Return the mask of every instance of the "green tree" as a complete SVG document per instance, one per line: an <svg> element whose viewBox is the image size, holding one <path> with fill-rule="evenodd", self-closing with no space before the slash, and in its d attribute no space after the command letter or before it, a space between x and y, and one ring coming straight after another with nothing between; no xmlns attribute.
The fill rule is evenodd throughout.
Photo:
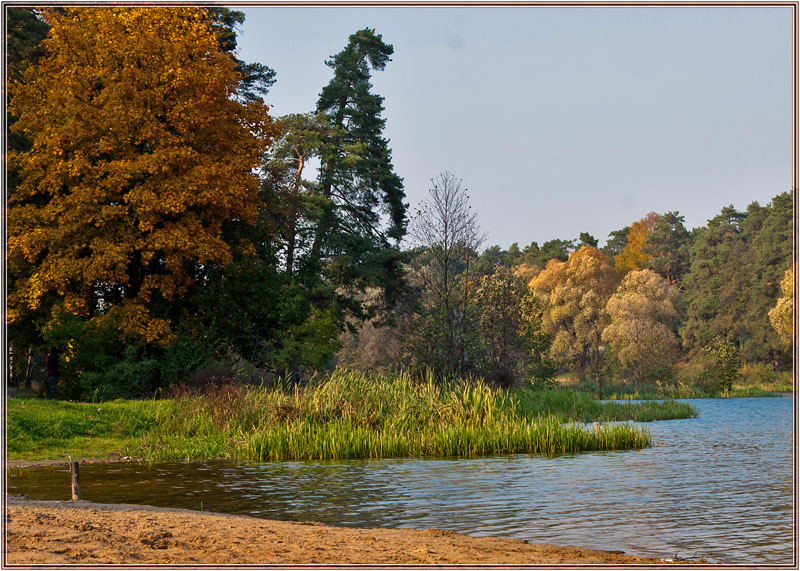
<svg viewBox="0 0 800 571"><path fill-rule="evenodd" d="M540 248L537 242L533 242L523 249L523 262L529 265L543 267L547 264L549 260L554 259L561 261L566 261L571 253L574 249L574 241L568 240L553 239L546 242Z"/></svg>
<svg viewBox="0 0 800 571"><path fill-rule="evenodd" d="M599 241L590 234L586 232L581 232L578 240L579 244L578 247L585 246L597 247Z"/></svg>
<svg viewBox="0 0 800 571"><path fill-rule="evenodd" d="M490 275L494 272L496 267L500 265L505 265L507 258L507 251L503 250L500 246L494 245L485 249L476 260L476 273L479 275Z"/></svg>
<svg viewBox="0 0 800 571"><path fill-rule="evenodd" d="M741 327L741 309L747 302L747 279L743 267L747 257L747 247L741 236L741 224L747 215L730 206L722 209L720 214L708 221L707 226L698 230L690 250L691 266L685 281L687 304L687 318L681 332L685 346L695 352L710 343L712 338L719 335L727 338L729 334L735 337Z"/></svg>
<svg viewBox="0 0 800 571"><path fill-rule="evenodd" d="M366 287L377 286L392 292L400 285L401 257L397 244L404 234L406 227L406 208L402 180L394 171L388 142L382 135L386 120L381 117L384 97L371 93L371 70L384 70L394 49L371 29L363 29L350 36L347 46L325 63L333 70L334 78L321 90L316 112L327 115L331 128L321 144L318 188L320 200L315 215L315 231L309 254L309 266L318 270L308 275L317 276L321 270L330 291L337 287L340 300L355 312L358 308L348 290L364 291Z"/></svg>
<svg viewBox="0 0 800 571"><path fill-rule="evenodd" d="M644 251L650 258L647 266L663 277L671 284L679 284L682 277L689 271L689 256L690 236L684 225L684 217L677 212L667 212L658 219L647 236Z"/></svg>
<svg viewBox="0 0 800 571"><path fill-rule="evenodd" d="M281 134L265 158L262 191L263 207L261 217L261 223L276 230L269 235L276 236L282 253L286 273L291 277L299 265L303 265L314 236L314 213L320 209L323 200L319 195L317 184L303 177L310 161L319 156L323 141L329 134L331 127L325 114L295 114L280 118Z"/></svg>
<svg viewBox="0 0 800 571"><path fill-rule="evenodd" d="M787 192L777 196L765 207L753 202L744 213L727 207L704 228L698 229L690 250L691 264L689 273L684 280L685 294L687 301L687 317L682 332L685 346L696 353L717 335L734 342L737 350L746 361L772 362L777 358L788 359L788 354L777 333L770 324L768 314L779 298L781 280L786 269L792 263L792 195Z"/></svg>
<svg viewBox="0 0 800 571"><path fill-rule="evenodd" d="M613 260L615 256L620 254L627 244L627 238L630 231L630 226L627 226L619 230L613 231L607 235L609 238L602 250L609 258Z"/></svg>
<svg viewBox="0 0 800 571"><path fill-rule="evenodd" d="M511 267L518 265L522 260L523 256L521 251L517 242L513 242L509 248L506 254L506 258L505 265Z"/></svg>
<svg viewBox="0 0 800 571"><path fill-rule="evenodd" d="M734 383L740 378L741 358L734 343L719 334L712 338L702 349L702 353L706 362L704 369L701 375L701 383L710 389L717 391L730 391Z"/></svg>
<svg viewBox="0 0 800 571"><path fill-rule="evenodd" d="M536 378L546 377L553 372L546 355L550 338L544 331L540 303L522 279L511 269L498 264L493 273L480 278L473 300L477 308L477 323L482 333L476 357L478 371L496 384L508 387L527 373Z"/></svg>
<svg viewBox="0 0 800 571"><path fill-rule="evenodd" d="M235 65L235 69L240 75L240 80L237 90L237 97L243 101L254 101L267 95L270 88L274 85L276 73L273 69L261 63L255 62L246 63L236 57L237 47L237 28L243 24L246 16L243 12L222 7L209 7L205 8L215 19L213 27L218 37L221 49L232 56Z"/></svg>

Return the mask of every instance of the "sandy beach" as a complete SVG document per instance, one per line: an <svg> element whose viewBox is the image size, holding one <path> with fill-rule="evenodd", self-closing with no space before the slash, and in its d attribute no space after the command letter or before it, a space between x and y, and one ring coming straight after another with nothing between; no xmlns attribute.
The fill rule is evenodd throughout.
<svg viewBox="0 0 800 571"><path fill-rule="evenodd" d="M6 565L71 564L243 564L270 565L311 564L495 564L526 565L596 564L629 565L665 564L663 560L566 546L532 545L523 540L491 537L478 538L444 530L358 529L327 526L322 524L273 521L250 517L122 504L108 505L85 502L32 501L10 495L6 500Z"/></svg>

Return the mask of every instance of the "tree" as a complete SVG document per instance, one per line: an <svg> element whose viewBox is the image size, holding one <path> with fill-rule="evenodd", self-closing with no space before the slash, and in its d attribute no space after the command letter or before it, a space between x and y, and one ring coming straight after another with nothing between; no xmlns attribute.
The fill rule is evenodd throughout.
<svg viewBox="0 0 800 571"><path fill-rule="evenodd" d="M245 16L243 12L215 6L205 8L212 17L212 26L218 37L221 49L231 55L236 66L235 71L240 74L240 81L236 94L241 101L255 101L266 96L269 90L275 82L276 71L263 64L255 62L246 63L236 57L237 45L237 39L236 28L245 22Z"/></svg>
<svg viewBox="0 0 800 571"><path fill-rule="evenodd" d="M406 208L402 180L393 169L388 141L381 135L386 121L381 116L384 98L371 92L371 70L383 70L393 52L393 48L371 29L363 29L350 36L347 46L325 63L334 71L334 77L322 90L317 105L317 112L326 115L331 127L320 146L319 193L319 207L315 213L315 231L309 254L309 266L316 270L308 273L314 280L321 270L330 288L339 287L339 300L355 310L353 297L344 295L343 290L354 289L362 291L371 286L393 289L399 286L401 257L397 245L406 230ZM384 228L383 219L389 223Z"/></svg>
<svg viewBox="0 0 800 571"><path fill-rule="evenodd" d="M769 312L769 316L770 322L779 335L782 343L789 348L794 340L794 329L793 325L794 309L794 275L793 268L785 271L784 279L781 282L781 289L782 295L778 300L776 304Z"/></svg>
<svg viewBox="0 0 800 571"><path fill-rule="evenodd" d="M626 243L618 255L614 256L615 268L620 275L623 276L630 271L643 268L650 262L651 256L646 250L647 239L660 217L654 212L650 212L645 217L638 221L631 224L627 237Z"/></svg>
<svg viewBox="0 0 800 571"><path fill-rule="evenodd" d="M324 138L329 135L330 127L327 116L323 114L295 114L280 118L281 134L264 160L264 178L262 192L264 205L262 216L264 223L276 229L285 262L285 271L290 277L294 274L297 265L307 252L314 236L313 213L321 207L317 184L304 178L304 172L311 159L318 158Z"/></svg>
<svg viewBox="0 0 800 571"><path fill-rule="evenodd" d="M742 262L747 258L747 248L740 236L740 226L746 215L729 206L722 209L721 213L708 221L707 226L698 230L690 250L690 271L685 280L687 303L687 319L681 330L684 345L695 353L717 336L736 336L735 330L742 326L741 315L737 316L747 295L747 280L742 268Z"/></svg>
<svg viewBox="0 0 800 571"><path fill-rule="evenodd" d="M30 65L34 65L46 54L41 41L46 37L49 27L38 15L36 9L10 6L5 8L6 52L7 82L12 83L21 81L24 69ZM24 379L25 388L30 388L32 352L34 346L41 343L41 338L33 322L43 317L38 314L35 318L19 321L8 327L9 349L9 380L16 380L17 366L26 363ZM24 152L30 150L31 142L21 132L11 130L17 119L13 113L6 113L6 138L8 152ZM6 170L6 197L12 196L19 184L19 171L12 166ZM18 273L12 268L8 270L8 291L14 291ZM27 352L27 360L19 358Z"/></svg>
<svg viewBox="0 0 800 571"><path fill-rule="evenodd" d="M505 266L512 267L518 264L522 261L522 253L517 242L513 242L506 253L506 257Z"/></svg>
<svg viewBox="0 0 800 571"><path fill-rule="evenodd" d="M504 265L507 258L507 251L503 250L498 245L494 245L487 248L482 252L476 261L476 272L480 275L491 275L495 270L498 265Z"/></svg>
<svg viewBox="0 0 800 571"><path fill-rule="evenodd" d="M581 232L579 236L579 247L584 245L593 247L597 247L599 241L590 234L586 232Z"/></svg>
<svg viewBox="0 0 800 571"><path fill-rule="evenodd" d="M542 272L528 284L543 304L543 317L544 329L553 339L549 355L558 364L585 373L590 372L599 380L601 360L601 334L608 322L606 303L614 291L616 283L616 276L607 257L595 247L584 246L571 254L566 262L551 260Z"/></svg>
<svg viewBox="0 0 800 571"><path fill-rule="evenodd" d="M10 111L19 118L15 128L32 141L31 151L12 153L10 160L22 178L8 205L8 262L18 277L9 299L9 322L27 319L32 312L45 310L52 326L65 313L98 322L113 321L123 337L135 343L168 345L174 335L175 317L170 306L211 269L232 260L232 246L222 238L227 223L248 223L256 219L258 180L253 172L275 129L262 101L238 102L233 97L240 84L233 59L222 50L206 12L195 8L43 9L43 18L53 28L44 45L49 55L24 71L23 81L13 84Z"/></svg>
<svg viewBox="0 0 800 571"><path fill-rule="evenodd" d="M549 344L549 336L543 331L541 305L522 279L511 269L498 264L493 273L480 278L474 299L478 314L477 321L481 334L477 358L478 370L488 379L501 386L510 386L524 374L529 373L538 378L545 377L552 372L545 357Z"/></svg>
<svg viewBox="0 0 800 571"><path fill-rule="evenodd" d="M418 365L430 367L441 374L464 374L472 365L472 351L477 340L475 305L472 298L477 277L474 266L478 250L484 239L477 220L477 214L471 209L466 187L450 173L446 172L431 182L430 198L423 203L417 215L411 222L410 237L421 250L412 261L412 279L418 283L421 291L419 309L409 328L407 343Z"/></svg>
<svg viewBox="0 0 800 571"><path fill-rule="evenodd" d="M39 17L35 9L9 6L6 10L6 39L7 55L6 60L8 79L11 83L21 81L25 67L29 65L34 65L47 54L42 43L48 32L49 28L48 24ZM27 150L30 146L30 142L20 133L11 131L11 127L17 119L14 115L10 114L7 121L7 130L6 134L9 147L12 151L20 151ZM9 193L11 193L17 182L12 178L9 182Z"/></svg>
<svg viewBox="0 0 800 571"><path fill-rule="evenodd" d="M529 265L544 267L550 259L555 259L562 261L566 261L569 255L574 249L574 241L568 240L553 239L546 242L540 248L535 241L523 249L523 262Z"/></svg>
<svg viewBox="0 0 800 571"><path fill-rule="evenodd" d="M608 234L609 238L602 250L609 258L613 260L615 256L619 255L625 247L627 243L627 238L630 231L630 226L627 226L619 230L613 231Z"/></svg>
<svg viewBox="0 0 800 571"><path fill-rule="evenodd" d="M607 344L621 365L621 374L639 383L660 376L669 376L670 370L678 355L678 341L673 331L678 316L674 306L678 293L667 281L650 269L630 271L607 303L606 308L611 320L602 333L602 338Z"/></svg>
<svg viewBox="0 0 800 571"><path fill-rule="evenodd" d="M742 358L747 361L773 362L791 357L769 321L768 313L779 297L779 286L785 271L792 263L792 232L793 214L791 194L787 192L777 196L764 208L757 203L750 204L746 212L738 212L732 207L726 207L703 228L697 230L690 251L691 263L689 272L683 281L687 303L687 317L681 332L685 345L695 356L717 336L731 341Z"/></svg>
<svg viewBox="0 0 800 571"><path fill-rule="evenodd" d="M689 254L690 236L683 224L685 218L677 212L667 212L658 219L647 236L644 250L644 254L650 257L647 266L666 279L671 284L679 284L682 277L689 271Z"/></svg>

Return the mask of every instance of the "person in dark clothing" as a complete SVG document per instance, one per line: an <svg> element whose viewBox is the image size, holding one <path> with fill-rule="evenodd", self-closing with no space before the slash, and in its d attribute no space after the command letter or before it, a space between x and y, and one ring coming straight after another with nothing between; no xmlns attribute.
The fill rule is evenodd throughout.
<svg viewBox="0 0 800 571"><path fill-rule="evenodd" d="M48 392L47 399L54 399L55 388L59 375L59 351L58 347L52 347L46 357L45 364L48 387Z"/></svg>

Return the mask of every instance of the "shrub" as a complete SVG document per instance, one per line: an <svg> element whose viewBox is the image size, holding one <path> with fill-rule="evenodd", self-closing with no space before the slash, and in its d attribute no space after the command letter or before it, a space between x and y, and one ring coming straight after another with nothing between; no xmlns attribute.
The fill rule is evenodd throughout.
<svg viewBox="0 0 800 571"><path fill-rule="evenodd" d="M707 385L709 389L730 391L733 385L740 377L741 360L734 344L729 340L721 336L716 336L702 350L706 363L699 380L702 385Z"/></svg>

